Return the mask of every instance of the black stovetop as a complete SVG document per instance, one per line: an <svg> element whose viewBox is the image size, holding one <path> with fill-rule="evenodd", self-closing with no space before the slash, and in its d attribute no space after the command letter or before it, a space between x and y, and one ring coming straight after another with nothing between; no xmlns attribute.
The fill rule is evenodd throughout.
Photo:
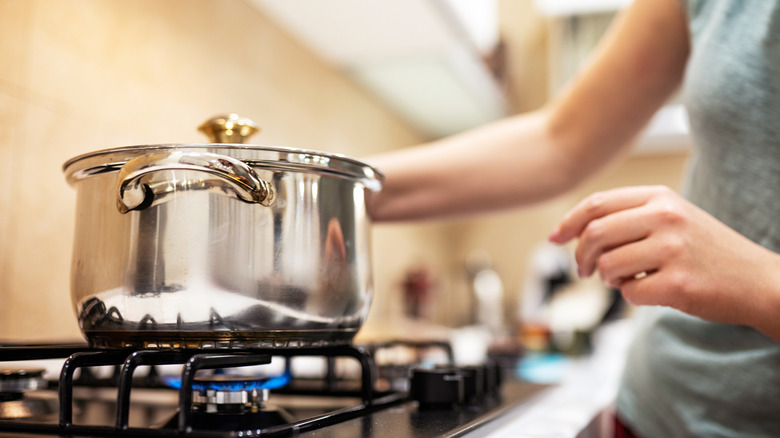
<svg viewBox="0 0 780 438"><path fill-rule="evenodd" d="M407 388L378 390L377 382L382 370L373 360L376 347L352 347L257 350L95 350L83 345L0 347L0 368L6 368L4 361L23 361L35 367L35 359L63 359L63 364L58 381L48 382L48 387L25 392L22 398L49 406L51 411L15 419L0 419L0 437L61 436L147 436L238 437L261 436L342 437L416 437L463 436L525 405L546 387L517 380L509 372L498 389L455 405L423 409L409 394ZM203 424L189 407L193 405L193 390L172 389L153 371L142 377L135 375L136 369L168 364L182 364L181 387L191 388L192 380L199 371L267 364L272 356L288 358L302 356L325 356L329 363L346 358L359 362L358 372L349 377L338 377L329 367L325 379L298 378L294 375L287 386L272 391L263 411L284 411L290 423L259 427L244 415L228 430L216 430L211 423ZM87 371L96 366L115 366L115 372L111 377L96 378ZM3 399L0 393L0 412L19 400ZM229 423L223 415L218 422L222 426Z"/></svg>

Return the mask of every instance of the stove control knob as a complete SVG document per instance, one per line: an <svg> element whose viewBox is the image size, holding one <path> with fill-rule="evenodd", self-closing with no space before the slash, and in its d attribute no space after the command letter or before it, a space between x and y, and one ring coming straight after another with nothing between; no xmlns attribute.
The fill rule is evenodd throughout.
<svg viewBox="0 0 780 438"><path fill-rule="evenodd" d="M465 399L464 392L464 378L462 374L455 369L443 368L435 369L417 369L413 370L410 386L410 392L411 398L419 403L419 408L424 410L431 409L452 409L463 403Z"/></svg>
<svg viewBox="0 0 780 438"><path fill-rule="evenodd" d="M487 363L485 367L484 382L484 389L486 394L490 394L497 393L500 388L500 372L501 372L499 364L496 362L492 361Z"/></svg>
<svg viewBox="0 0 780 438"><path fill-rule="evenodd" d="M473 403L482 399L485 394L485 388L484 383L486 370L485 366L476 365L472 366L465 366L458 369L464 378L464 389L465 401L468 403Z"/></svg>

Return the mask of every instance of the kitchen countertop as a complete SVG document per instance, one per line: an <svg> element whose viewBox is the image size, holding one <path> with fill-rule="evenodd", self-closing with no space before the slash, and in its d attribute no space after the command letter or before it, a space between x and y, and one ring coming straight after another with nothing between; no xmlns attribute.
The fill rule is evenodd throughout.
<svg viewBox="0 0 780 438"><path fill-rule="evenodd" d="M605 324L594 333L594 348L591 354L580 358L566 359L561 368L558 383L526 404L520 405L495 421L466 436L470 438L482 437L501 438L545 437L568 438L585 438L611 436L611 420L610 413L616 396L628 346L634 331L634 321L629 318Z"/></svg>

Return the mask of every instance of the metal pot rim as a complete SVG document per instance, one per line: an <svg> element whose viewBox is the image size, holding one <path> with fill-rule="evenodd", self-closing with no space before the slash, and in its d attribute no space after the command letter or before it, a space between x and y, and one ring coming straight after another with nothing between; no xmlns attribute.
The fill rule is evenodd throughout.
<svg viewBox="0 0 780 438"><path fill-rule="evenodd" d="M204 143L202 144L167 144L126 146L94 151L77 156L65 162L62 167L68 183L72 185L80 180L96 175L118 171L128 160L147 154L166 150L205 151L224 154L242 161L254 168L281 171L313 172L351 179L361 183L371 190L380 190L384 176L379 170L359 160L337 153L330 153L307 149L276 146L221 143Z"/></svg>

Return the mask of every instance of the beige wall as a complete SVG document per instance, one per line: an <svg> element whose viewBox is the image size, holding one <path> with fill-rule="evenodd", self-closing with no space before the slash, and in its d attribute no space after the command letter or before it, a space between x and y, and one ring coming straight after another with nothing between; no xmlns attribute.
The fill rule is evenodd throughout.
<svg viewBox="0 0 780 438"><path fill-rule="evenodd" d="M50 340L79 337L68 291L75 194L62 177L61 164L75 155L103 148L132 144L204 141L194 126L217 112L236 111L254 119L265 129L252 142L312 148L360 157L422 141L421 137L335 70L322 63L242 0L0 0L0 231L0 339ZM375 228L374 255L376 294L366 332L388 332L401 308L400 287L404 271L418 262L430 265L439 279L439 294L432 317L438 322L451 325L463 324L469 311L464 259L473 248L490 252L507 288L507 316L512 316L530 250L544 239L559 216L586 193L598 188L640 183L677 184L685 156L632 158L569 196L527 210L468 220L379 226ZM508 96L517 112L535 108L546 102L547 25L532 9L532 0L502 0L504 36L507 46Z"/></svg>
<svg viewBox="0 0 780 438"><path fill-rule="evenodd" d="M205 141L194 129L200 122L218 112L235 111L254 119L265 131L252 139L259 143L298 146L361 156L420 141L418 135L338 73L308 53L253 8L240 0L62 0L0 0L0 235L0 339L65 339L79 336L68 293L75 192L64 181L60 165L75 155L103 148L131 144ZM409 241L417 227L379 231L376 244ZM393 255L379 256L379 262L390 267L378 273L378 284L388 283L386 275L408 255L402 245Z"/></svg>

